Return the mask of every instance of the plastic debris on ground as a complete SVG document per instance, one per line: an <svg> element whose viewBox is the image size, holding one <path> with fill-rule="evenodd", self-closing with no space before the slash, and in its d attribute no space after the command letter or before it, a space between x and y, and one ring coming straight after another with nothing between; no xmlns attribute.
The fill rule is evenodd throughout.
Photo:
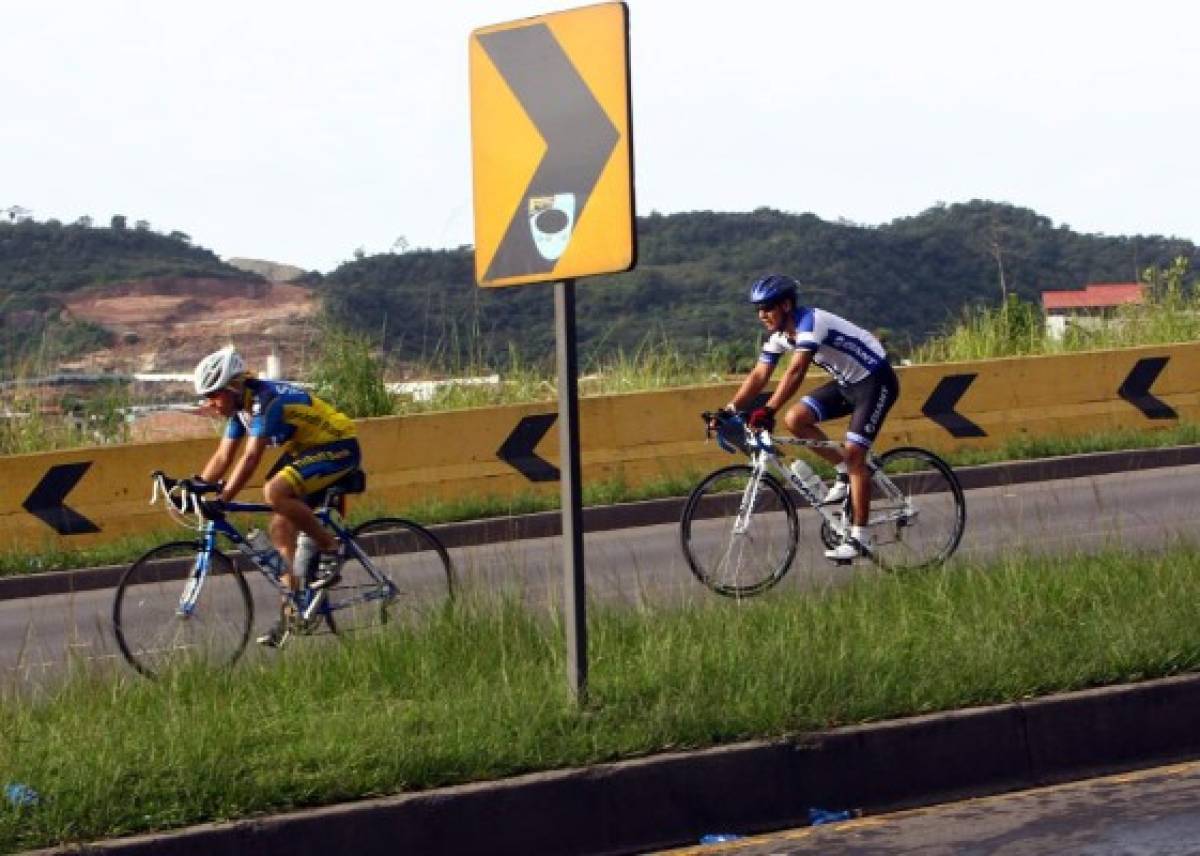
<svg viewBox="0 0 1200 856"><path fill-rule="evenodd" d="M27 784L16 782L5 785L5 796L10 804L17 807L25 807L36 806L40 801L40 794Z"/></svg>
<svg viewBox="0 0 1200 856"><path fill-rule="evenodd" d="M857 810L830 810L813 807L808 810L810 824L814 826L840 822L852 819L861 816L861 811Z"/></svg>
<svg viewBox="0 0 1200 856"><path fill-rule="evenodd" d="M742 836L735 834L725 833L719 834L709 834L703 835L700 839L700 844L707 845L739 840Z"/></svg>

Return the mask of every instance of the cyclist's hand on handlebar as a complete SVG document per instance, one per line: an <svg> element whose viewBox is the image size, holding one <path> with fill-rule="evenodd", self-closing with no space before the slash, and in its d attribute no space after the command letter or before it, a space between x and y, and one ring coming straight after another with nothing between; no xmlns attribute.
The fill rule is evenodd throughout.
<svg viewBox="0 0 1200 856"><path fill-rule="evenodd" d="M765 430L770 431L774 429L775 423L775 408L765 405L756 408L750 413L749 420L749 424L750 428L756 431L760 431Z"/></svg>
<svg viewBox="0 0 1200 856"><path fill-rule="evenodd" d="M197 503L201 514L204 518L210 520L223 518L225 511L225 502L217 498L215 499L197 499Z"/></svg>
<svg viewBox="0 0 1200 856"><path fill-rule="evenodd" d="M202 496L215 493L219 494L223 488L223 481L211 482L205 481L200 475L194 475L186 479L181 480L181 484L183 484L188 491L198 496Z"/></svg>
<svg viewBox="0 0 1200 856"><path fill-rule="evenodd" d="M722 419L727 415L727 411L723 408L712 411L705 411L702 415L707 427L711 432L717 430Z"/></svg>
<svg viewBox="0 0 1200 856"><path fill-rule="evenodd" d="M734 418L737 414L736 410L731 406L728 405L715 411L710 411L702 414L705 420L707 428L709 432L714 432L718 430L723 420Z"/></svg>

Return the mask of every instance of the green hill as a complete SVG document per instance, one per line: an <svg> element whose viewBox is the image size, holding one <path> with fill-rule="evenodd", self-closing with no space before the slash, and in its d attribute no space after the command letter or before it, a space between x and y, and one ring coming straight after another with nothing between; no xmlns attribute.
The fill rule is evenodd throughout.
<svg viewBox="0 0 1200 856"><path fill-rule="evenodd" d="M943 328L967 303L999 301L1001 273L1007 290L1034 301L1041 290L1078 288L1089 282L1134 280L1140 271L1182 255L1197 269L1197 247L1189 241L1158 236L1115 237L1077 233L1030 210L1005 204L975 201L938 207L876 227L825 221L812 214L792 214L764 208L748 213L690 212L666 216L655 213L638 219L639 267L627 274L583 279L578 286L578 324L582 357L632 349L666 338L685 353L718 343L735 348L745 361L752 357L757 323L743 301L748 281L768 271L787 272L803 282L806 300L887 334L892 347L902 350ZM303 280L320 291L326 313L337 322L370 335L398 359L455 366L504 363L514 346L526 360L548 359L554 344L552 290L547 284L483 290L474 285L471 247L368 256L341 266L327 275L310 274ZM111 227L27 221L0 224L0 368L36 347L49 359L105 346L112 333L63 314L61 297L79 289L108 282L164 277L249 277L180 233L162 235L143 227L129 229L116 217ZM44 354L46 341L54 342L53 354Z"/></svg>
<svg viewBox="0 0 1200 856"><path fill-rule="evenodd" d="M979 201L941 206L878 227L826 222L815 216L762 209L747 213L694 212L643 217L638 220L639 265L632 273L580 280L577 291L580 345L583 356L618 347L628 350L664 336L684 350L705 347L709 342L734 343L750 357L757 325L743 300L750 279L769 271L787 272L802 281L805 300L887 334L894 347L905 348L940 330L970 302L999 302L1001 268L1007 290L1034 301L1041 290L1079 288L1088 282L1133 281L1144 268L1184 255L1196 266L1198 250L1190 241L1152 236L1120 237L1080 234L1022 207ZM553 353L552 289L546 285L481 290L474 285L472 251L468 248L372 256L340 266L320 282L327 312L339 321L379 339L399 358L461 363L466 356L501 363L511 341L530 359Z"/></svg>

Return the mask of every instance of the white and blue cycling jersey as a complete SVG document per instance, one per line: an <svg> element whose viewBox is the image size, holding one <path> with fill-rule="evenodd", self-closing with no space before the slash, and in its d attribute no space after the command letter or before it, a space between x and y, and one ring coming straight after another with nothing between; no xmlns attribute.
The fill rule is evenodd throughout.
<svg viewBox="0 0 1200 856"><path fill-rule="evenodd" d="M764 344L759 361L775 366L784 352L802 350L813 351L813 361L830 373L839 384L850 385L866 379L888 363L886 352L880 342L869 332L832 313L817 308L797 307L794 311L795 333L778 332L771 335Z"/></svg>

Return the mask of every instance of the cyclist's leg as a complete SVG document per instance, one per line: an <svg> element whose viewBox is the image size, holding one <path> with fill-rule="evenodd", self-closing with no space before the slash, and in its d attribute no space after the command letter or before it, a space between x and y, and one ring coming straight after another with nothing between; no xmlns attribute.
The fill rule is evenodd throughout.
<svg viewBox="0 0 1200 856"><path fill-rule="evenodd" d="M787 411L784 417L784 423L796 438L825 441L829 438L818 425L821 421L840 417L850 412L850 406L835 382L830 382L820 387L804 397ZM842 462L843 456L834 448L818 448L810 450L835 466Z"/></svg>
<svg viewBox="0 0 1200 856"><path fill-rule="evenodd" d="M265 485L264 494L275 515L283 521L278 525L281 537L290 535L291 558L294 558L296 532L303 532L313 539L321 552L334 551L339 545L334 535L324 528L306 501L306 497L326 487L359 467L361 462L361 455L357 441L351 438L312 448L296 456Z"/></svg>
<svg viewBox="0 0 1200 856"><path fill-rule="evenodd" d="M847 394L854 406L845 441L845 458L851 484L852 525L865 527L869 520L871 474L867 465L867 455L899 393L898 379L890 366L885 365L871 377L849 388Z"/></svg>

